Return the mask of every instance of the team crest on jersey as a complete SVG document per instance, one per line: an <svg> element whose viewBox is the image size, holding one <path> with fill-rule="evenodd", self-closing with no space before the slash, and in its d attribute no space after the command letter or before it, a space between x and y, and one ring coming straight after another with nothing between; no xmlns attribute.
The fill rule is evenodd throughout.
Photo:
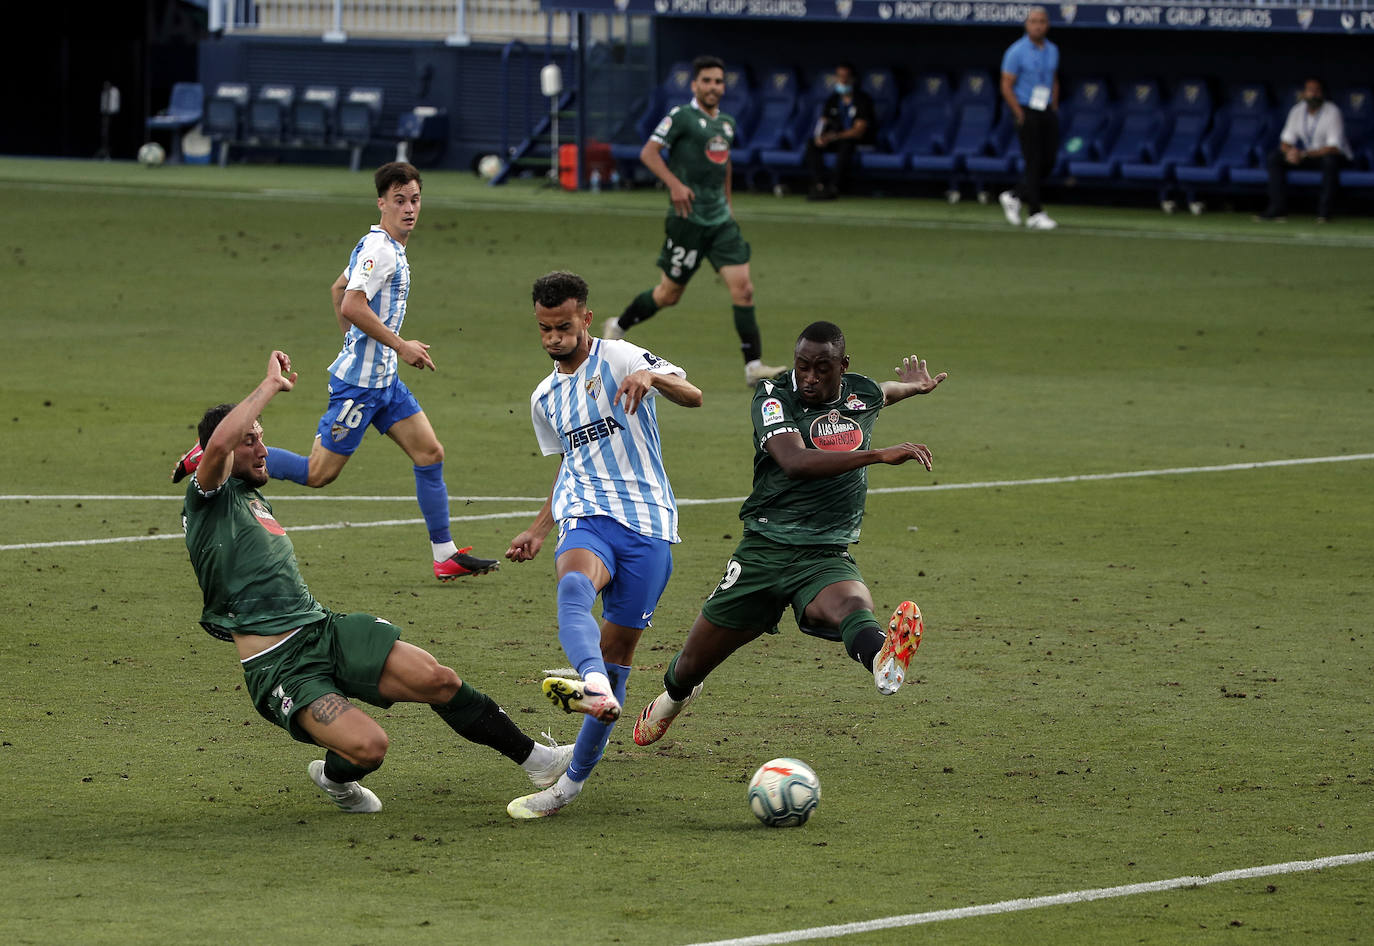
<svg viewBox="0 0 1374 946"><path fill-rule="evenodd" d="M765 399L761 406L761 415L763 426L771 426L784 422L784 416L781 402L776 398L770 398Z"/></svg>
<svg viewBox="0 0 1374 946"><path fill-rule="evenodd" d="M866 410L866 404L856 395L852 393L846 398L845 407L848 410Z"/></svg>
<svg viewBox="0 0 1374 946"><path fill-rule="evenodd" d="M717 135L709 139L706 145L706 155L713 163L724 164L729 160L730 154L729 143L723 136Z"/></svg>
<svg viewBox="0 0 1374 946"><path fill-rule="evenodd" d="M275 519L262 501L258 499L250 499L248 505L250 510L265 530L274 535L284 536L286 532Z"/></svg>
<svg viewBox="0 0 1374 946"><path fill-rule="evenodd" d="M587 393L593 400L597 399L602 389L602 379L600 375L596 375L586 381L584 386Z"/></svg>
<svg viewBox="0 0 1374 946"><path fill-rule="evenodd" d="M722 126L724 134L727 138L733 139L734 135L734 131L732 125L728 122L723 122Z"/></svg>
<svg viewBox="0 0 1374 946"><path fill-rule="evenodd" d="M331 439L336 443L342 442L350 433L350 429L342 423L336 422L331 424L330 433Z"/></svg>
<svg viewBox="0 0 1374 946"><path fill-rule="evenodd" d="M823 450L841 452L849 452L859 448L863 440L863 432L859 425L843 415L837 410L831 410L827 414L817 417L810 426L810 438L815 447Z"/></svg>

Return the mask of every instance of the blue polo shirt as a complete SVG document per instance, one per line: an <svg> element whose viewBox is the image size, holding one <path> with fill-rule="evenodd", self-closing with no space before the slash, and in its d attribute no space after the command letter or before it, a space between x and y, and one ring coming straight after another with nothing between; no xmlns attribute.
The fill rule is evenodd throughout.
<svg viewBox="0 0 1374 946"><path fill-rule="evenodd" d="M1013 90L1018 103L1024 106L1028 105L1034 88L1041 85L1052 89L1059 62L1059 52L1057 46L1046 38L1039 48L1031 41L1028 35L1024 36L1009 46L1002 60L1001 71L1016 76Z"/></svg>

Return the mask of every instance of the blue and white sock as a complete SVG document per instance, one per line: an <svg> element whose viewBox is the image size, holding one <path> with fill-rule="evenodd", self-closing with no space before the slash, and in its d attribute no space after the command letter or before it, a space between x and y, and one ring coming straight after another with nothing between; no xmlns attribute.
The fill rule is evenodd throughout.
<svg viewBox="0 0 1374 946"><path fill-rule="evenodd" d="M588 777L602 756L614 723L603 723L589 716L584 719L575 742L572 761L564 777L579 785ZM623 706L626 700L628 677L632 668L607 662L605 665L613 694Z"/></svg>

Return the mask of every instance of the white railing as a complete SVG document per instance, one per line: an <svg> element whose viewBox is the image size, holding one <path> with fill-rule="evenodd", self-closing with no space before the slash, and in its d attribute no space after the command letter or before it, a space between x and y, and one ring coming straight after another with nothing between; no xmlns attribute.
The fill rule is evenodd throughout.
<svg viewBox="0 0 1374 946"><path fill-rule="evenodd" d="M434 39L461 46L471 42L503 42L515 39L543 42L552 33L553 43L567 44L570 32L568 14L543 12L538 0L208 0L209 28L214 32L285 36L320 36L327 40L342 42L349 38Z"/></svg>

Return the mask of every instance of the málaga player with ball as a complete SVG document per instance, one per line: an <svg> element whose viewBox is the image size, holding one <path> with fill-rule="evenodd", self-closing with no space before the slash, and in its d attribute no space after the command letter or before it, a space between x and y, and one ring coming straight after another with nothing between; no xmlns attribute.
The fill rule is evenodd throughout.
<svg viewBox="0 0 1374 946"><path fill-rule="evenodd" d="M643 747L658 741L687 704L697 697L708 674L744 644L775 628L789 604L802 632L843 644L849 656L869 671L880 694L891 695L902 685L909 662L920 642L923 628L921 613L911 600L900 603L883 629L873 614L873 599L847 546L859 538L867 490L866 466L877 463L899 465L914 460L930 471L932 454L925 445L908 442L873 450L870 435L880 410L910 396L932 392L948 376L944 371L932 378L923 359L904 357L895 381L880 382L849 372L843 332L834 324L822 321L810 324L796 341L793 371L758 385L750 408L755 435L754 488L740 510L745 532L715 590L707 598L681 649L670 662L664 676L665 690L642 711L634 730L634 741Z"/></svg>

